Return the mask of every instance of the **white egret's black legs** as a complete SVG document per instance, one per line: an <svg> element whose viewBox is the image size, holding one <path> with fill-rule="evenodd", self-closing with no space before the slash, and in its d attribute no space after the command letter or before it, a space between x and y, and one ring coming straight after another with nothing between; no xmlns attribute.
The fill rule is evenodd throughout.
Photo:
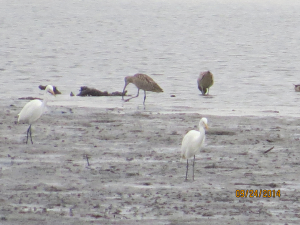
<svg viewBox="0 0 300 225"><path fill-rule="evenodd" d="M188 160L187 158L186 172L186 176L185 180L187 181L188 171ZM194 154L193 167L193 182L194 180L194 170L195 160L195 156Z"/></svg>
<svg viewBox="0 0 300 225"><path fill-rule="evenodd" d="M27 136L26 145L28 142L28 135L30 135L31 143L33 144L32 138L31 125L30 125L27 131Z"/></svg>
<svg viewBox="0 0 300 225"><path fill-rule="evenodd" d="M186 173L186 179L185 179L187 182L188 169L188 158L187 160Z"/></svg>
<svg viewBox="0 0 300 225"><path fill-rule="evenodd" d="M27 134L26 145L28 142L28 135L30 131L31 125L30 125L27 130Z"/></svg>
<svg viewBox="0 0 300 225"><path fill-rule="evenodd" d="M193 182L194 180L194 170L195 160L195 156L194 154L193 167Z"/></svg>

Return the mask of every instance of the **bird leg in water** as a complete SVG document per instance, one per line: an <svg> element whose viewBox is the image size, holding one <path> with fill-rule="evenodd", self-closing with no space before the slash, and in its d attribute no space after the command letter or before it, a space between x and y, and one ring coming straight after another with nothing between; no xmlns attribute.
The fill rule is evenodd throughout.
<svg viewBox="0 0 300 225"><path fill-rule="evenodd" d="M86 154L87 165L90 166L89 161L89 156Z"/></svg>
<svg viewBox="0 0 300 225"><path fill-rule="evenodd" d="M141 89L138 89L137 95L126 100L124 101L127 102L133 98L135 98L139 96L139 90Z"/></svg>
<svg viewBox="0 0 300 225"><path fill-rule="evenodd" d="M28 133L30 136L31 142L33 145L32 137L31 133L32 135L31 129L31 125L30 125L27 131L27 136L26 145L28 142Z"/></svg>
<svg viewBox="0 0 300 225"><path fill-rule="evenodd" d="M186 179L185 179L187 182L188 169L188 158L187 160L186 173Z"/></svg>
<svg viewBox="0 0 300 225"><path fill-rule="evenodd" d="M146 91L144 89L144 98L143 105L145 105L146 95Z"/></svg>
<svg viewBox="0 0 300 225"><path fill-rule="evenodd" d="M194 170L195 160L195 156L194 154L193 167L193 182L194 180Z"/></svg>
<svg viewBox="0 0 300 225"><path fill-rule="evenodd" d="M208 93L208 89L206 88L201 89L203 90L202 93L202 95L206 95Z"/></svg>

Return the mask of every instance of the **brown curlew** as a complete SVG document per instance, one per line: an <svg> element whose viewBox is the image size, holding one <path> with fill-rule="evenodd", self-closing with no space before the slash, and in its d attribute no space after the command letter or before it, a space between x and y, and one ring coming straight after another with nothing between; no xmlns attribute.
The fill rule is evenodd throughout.
<svg viewBox="0 0 300 225"><path fill-rule="evenodd" d="M133 83L138 89L137 95L128 99L125 100L126 102L133 98L135 98L139 96L139 91L140 89L144 90L144 100L143 104L145 104L146 96L146 91L159 92L163 92L162 88L155 82L152 78L145 74L141 74L139 73L133 76L129 76L125 77L125 84L122 95L122 99L124 100L124 95L126 86L130 83Z"/></svg>
<svg viewBox="0 0 300 225"><path fill-rule="evenodd" d="M213 85L214 81L213 74L209 71L204 72L200 73L199 78L197 80L199 90L202 92L202 95L208 95L209 93L209 88Z"/></svg>

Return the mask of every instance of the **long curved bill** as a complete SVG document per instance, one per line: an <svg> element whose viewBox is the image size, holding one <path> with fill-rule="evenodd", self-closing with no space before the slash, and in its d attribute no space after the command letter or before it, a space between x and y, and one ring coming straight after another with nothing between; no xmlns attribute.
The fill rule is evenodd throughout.
<svg viewBox="0 0 300 225"><path fill-rule="evenodd" d="M122 100L124 100L124 96L125 92L124 94L127 84L126 83L123 89L122 96Z"/></svg>

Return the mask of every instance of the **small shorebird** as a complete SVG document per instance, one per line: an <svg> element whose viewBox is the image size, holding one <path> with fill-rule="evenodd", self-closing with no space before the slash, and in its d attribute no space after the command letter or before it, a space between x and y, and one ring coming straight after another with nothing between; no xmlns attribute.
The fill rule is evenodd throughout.
<svg viewBox="0 0 300 225"><path fill-rule="evenodd" d="M296 92L300 92L300 84L296 85L293 85L296 87L294 87Z"/></svg>
<svg viewBox="0 0 300 225"><path fill-rule="evenodd" d="M193 130L189 131L184 137L182 141L181 152L181 158L183 159L187 159L186 174L186 179L184 180L187 180L188 168L188 159L194 156L193 165L193 181L194 179L194 171L195 159L195 155L199 153L203 144L204 144L205 140L205 128L208 129L207 122L207 118L202 118L199 123L199 131Z"/></svg>
<svg viewBox="0 0 300 225"><path fill-rule="evenodd" d="M32 123L33 123L39 119L44 112L48 100L47 97L47 92L55 96L54 90L52 85L48 85L45 89L45 92L43 101L36 99L31 101L26 104L18 115L19 115L18 119L18 123L21 122L23 122L29 124L29 127L27 131L27 135L26 144L28 143L28 135L30 135L31 143L33 144L31 133L31 127Z"/></svg>
<svg viewBox="0 0 300 225"><path fill-rule="evenodd" d="M205 71L207 72L201 72L198 79L197 78L198 88L202 93L202 95L206 95L206 92L208 96L209 92L209 88L213 85L214 81L213 74L209 71Z"/></svg>
<svg viewBox="0 0 300 225"><path fill-rule="evenodd" d="M129 76L125 77L125 85L122 94L122 99L124 100L125 89L126 87L129 83L133 83L138 89L137 95L128 99L125 100L126 102L133 98L135 98L139 96L139 91L140 89L144 90L144 100L143 104L145 104L146 96L146 91L159 92L163 92L162 88L155 82L152 78L145 74L142 74L138 73L133 76Z"/></svg>

